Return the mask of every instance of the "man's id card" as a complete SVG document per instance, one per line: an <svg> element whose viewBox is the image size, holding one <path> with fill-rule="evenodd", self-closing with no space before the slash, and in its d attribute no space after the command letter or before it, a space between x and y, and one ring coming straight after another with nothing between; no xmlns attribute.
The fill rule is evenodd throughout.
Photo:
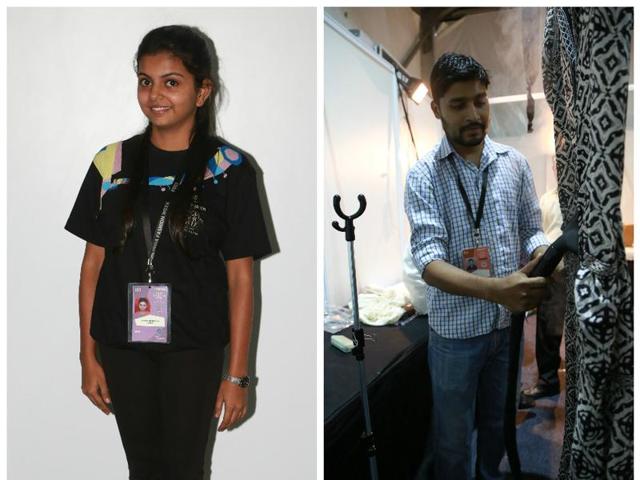
<svg viewBox="0 0 640 480"><path fill-rule="evenodd" d="M491 271L491 267L489 251L489 246L480 246L480 247L464 249L462 253L462 269L475 275L486 277L490 277Z"/></svg>
<svg viewBox="0 0 640 480"><path fill-rule="evenodd" d="M128 342L161 343L170 344L171 325L170 321L171 299L171 288L169 284L153 283L129 283L128 288Z"/></svg>

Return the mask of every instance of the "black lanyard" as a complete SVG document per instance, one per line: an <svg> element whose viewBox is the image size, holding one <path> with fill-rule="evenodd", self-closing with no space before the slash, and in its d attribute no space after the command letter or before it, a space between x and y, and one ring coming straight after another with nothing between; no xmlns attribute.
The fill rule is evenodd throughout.
<svg viewBox="0 0 640 480"><path fill-rule="evenodd" d="M476 247L480 246L480 225L483 213L488 180L488 165L483 172L483 179L481 193L478 205L478 209L474 218L470 201L462 183L457 167L455 165L455 160L452 156L450 159L455 172L457 184L463 199L470 219L473 226L473 237Z"/></svg>
<svg viewBox="0 0 640 480"><path fill-rule="evenodd" d="M170 200L167 200L164 205L157 225L152 244L151 237L151 228L149 215L148 180L148 176L144 175L147 179L147 184L145 185L146 197L147 201L145 206L142 210L143 230L148 257L146 267L148 278L148 283L152 283L153 263L157 246L163 230L170 203ZM178 182L175 178L171 188L171 193L174 193L182 181L184 177Z"/></svg>

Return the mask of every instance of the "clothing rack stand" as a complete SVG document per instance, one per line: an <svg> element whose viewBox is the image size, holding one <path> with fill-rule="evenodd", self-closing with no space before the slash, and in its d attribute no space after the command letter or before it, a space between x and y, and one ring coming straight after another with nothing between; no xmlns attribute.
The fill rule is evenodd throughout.
<svg viewBox="0 0 640 480"><path fill-rule="evenodd" d="M352 335L354 346L352 353L357 361L359 377L360 389L365 427L365 431L362 437L368 455L370 478L374 480L378 480L378 474L376 458L376 450L370 415L368 394L364 366L364 356L365 336L359 320L358 297L353 243L355 239L355 233L354 220L362 215L366 208L366 198L361 194L358 195L359 207L356 213L348 216L342 212L340 205L341 198L338 194L333 196L333 206L338 216L345 221L345 226L341 227L338 221L333 221L332 226L337 230L345 233L348 249L348 256L353 310L353 320Z"/></svg>

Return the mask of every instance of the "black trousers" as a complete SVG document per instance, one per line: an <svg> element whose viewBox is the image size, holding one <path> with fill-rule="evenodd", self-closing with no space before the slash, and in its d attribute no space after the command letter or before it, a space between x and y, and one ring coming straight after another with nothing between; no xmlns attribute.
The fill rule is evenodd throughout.
<svg viewBox="0 0 640 480"><path fill-rule="evenodd" d="M202 480L205 452L223 365L223 349L177 351L173 352L149 352L123 348L116 348L100 344L99 349L115 416L128 463L130 480Z"/></svg>

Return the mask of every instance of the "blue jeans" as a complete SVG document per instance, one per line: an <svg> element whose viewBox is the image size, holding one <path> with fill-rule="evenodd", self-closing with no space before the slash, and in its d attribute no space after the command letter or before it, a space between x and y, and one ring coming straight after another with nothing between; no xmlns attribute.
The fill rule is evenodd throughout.
<svg viewBox="0 0 640 480"><path fill-rule="evenodd" d="M505 451L503 428L503 420L507 383L509 332L508 328L470 339L447 339L430 330L428 357L433 395L433 466L436 480L468 480L473 477L471 443L473 429L477 427L477 447L476 480L496 480L505 478L499 471L499 465Z"/></svg>

